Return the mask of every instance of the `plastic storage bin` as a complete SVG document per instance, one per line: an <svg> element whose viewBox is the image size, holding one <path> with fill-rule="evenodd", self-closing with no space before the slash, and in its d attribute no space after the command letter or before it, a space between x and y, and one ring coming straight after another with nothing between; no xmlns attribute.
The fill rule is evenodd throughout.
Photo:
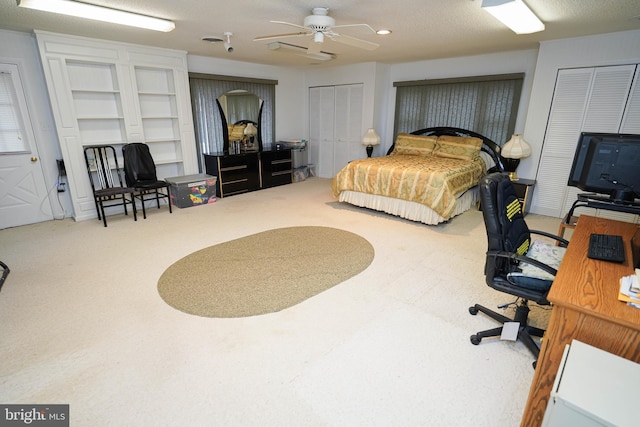
<svg viewBox="0 0 640 427"><path fill-rule="evenodd" d="M171 185L171 201L173 205L182 208L212 203L216 201L216 185L217 177L205 174L190 175L173 177L164 179Z"/></svg>

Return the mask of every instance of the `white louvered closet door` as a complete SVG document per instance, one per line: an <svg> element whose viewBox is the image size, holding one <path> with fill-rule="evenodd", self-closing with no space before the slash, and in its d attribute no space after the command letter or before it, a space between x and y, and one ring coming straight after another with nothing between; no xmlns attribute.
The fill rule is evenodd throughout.
<svg viewBox="0 0 640 427"><path fill-rule="evenodd" d="M351 84L353 85L336 86L335 90L335 132L333 177L345 166L351 161L365 157L365 148L361 145L362 131L363 99L363 84Z"/></svg>
<svg viewBox="0 0 640 427"><path fill-rule="evenodd" d="M332 85L327 87L313 87L309 89L309 126L310 162L316 165L316 174L320 177L331 177L333 170L334 146L334 127L335 114L334 110L335 100L335 89Z"/></svg>
<svg viewBox="0 0 640 427"><path fill-rule="evenodd" d="M636 73L623 118L620 133L633 134L640 134L640 65L638 65L636 69Z"/></svg>
<svg viewBox="0 0 640 427"><path fill-rule="evenodd" d="M363 98L364 88L363 84L344 85L309 88L309 136L311 163L315 163L317 176L327 178L331 178L350 161L364 157L365 153L364 147L359 144L362 134Z"/></svg>
<svg viewBox="0 0 640 427"><path fill-rule="evenodd" d="M537 213L558 217L563 217L576 199L581 190L566 185L580 133L585 132L619 133L629 93L634 77L636 65L559 70L555 90L548 121L540 164L537 177L538 182L533 204Z"/></svg>

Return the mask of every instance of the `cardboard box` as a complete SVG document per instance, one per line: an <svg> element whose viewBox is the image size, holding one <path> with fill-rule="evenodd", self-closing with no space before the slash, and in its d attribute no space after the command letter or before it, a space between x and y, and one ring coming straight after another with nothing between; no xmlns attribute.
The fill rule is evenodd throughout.
<svg viewBox="0 0 640 427"><path fill-rule="evenodd" d="M181 208L185 208L216 202L216 185L217 177L204 174L194 174L196 175L179 176L164 179L170 184L171 200L174 206Z"/></svg>

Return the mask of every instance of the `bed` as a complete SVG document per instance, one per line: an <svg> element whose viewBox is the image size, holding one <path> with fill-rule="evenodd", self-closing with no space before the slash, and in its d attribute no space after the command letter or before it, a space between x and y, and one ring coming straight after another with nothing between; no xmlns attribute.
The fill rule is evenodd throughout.
<svg viewBox="0 0 640 427"><path fill-rule="evenodd" d="M477 184L480 178L489 172L504 171L504 160L500 154L500 147L488 138L469 130L447 127L437 127L399 134L385 156L355 160L346 165L332 180L332 192L340 202L384 212L407 219L431 225L446 222L476 205L478 200Z"/></svg>

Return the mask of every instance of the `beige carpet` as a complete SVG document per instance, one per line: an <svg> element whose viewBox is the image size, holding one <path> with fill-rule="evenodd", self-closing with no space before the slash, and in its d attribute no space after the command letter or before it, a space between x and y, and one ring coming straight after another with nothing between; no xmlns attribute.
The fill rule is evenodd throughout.
<svg viewBox="0 0 640 427"><path fill-rule="evenodd" d="M301 226L275 229L248 236L206 248L186 256L169 267L161 276L158 283L158 291L166 303L183 312L200 316L221 318L244 317L276 312L297 304L334 286L359 273L369 266L374 256L374 249L368 241L354 233L329 227L309 226Z"/></svg>

